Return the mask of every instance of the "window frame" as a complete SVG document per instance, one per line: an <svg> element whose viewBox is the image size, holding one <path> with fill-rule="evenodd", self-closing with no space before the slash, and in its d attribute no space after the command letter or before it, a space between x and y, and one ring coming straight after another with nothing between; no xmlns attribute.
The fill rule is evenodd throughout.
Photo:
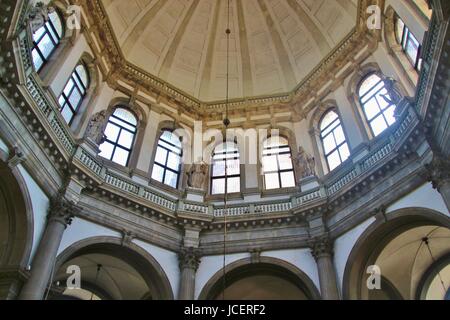
<svg viewBox="0 0 450 320"><path fill-rule="evenodd" d="M219 196L223 195L240 193L242 188L241 187L242 171L240 167L241 164L240 159L240 153L238 144L235 142L225 141L215 147L212 156L211 172L210 185L210 194L213 196ZM227 169L226 171L228 161L232 160L239 160L239 173L237 174L229 175ZM228 192L228 180L232 178L239 178L239 191L231 193ZM214 180L224 180L224 193L213 193ZM214 176L214 168L217 162L221 162L225 162L224 165L225 170L224 175L218 176ZM232 151L225 150L221 152L216 151L220 146L224 145L233 144L236 150ZM228 154L232 154L237 155L229 158L225 156ZM215 159L214 157L222 155L223 157L219 159Z"/></svg>
<svg viewBox="0 0 450 320"><path fill-rule="evenodd" d="M289 143L289 140L283 137L279 137L281 141L281 139L285 140L286 144L279 143L278 145L268 147L264 145L271 139L277 137L270 137L263 142L262 160L263 162L262 164L263 178L264 190L269 191L283 189L294 188L296 185L296 173L294 168L294 164L292 160L292 149ZM276 155L276 160L277 170L273 171L266 171L264 167L264 157L271 157ZM266 175L277 174L278 178L279 186L278 188L274 188L268 189L266 182ZM294 186L287 187L283 187L283 183L282 174L285 173L289 173L292 172L294 181ZM281 169L280 162L281 164L280 157L288 154L290 159L292 168L290 169ZM286 147L290 151L278 152L269 152L272 150L276 150L285 149ZM264 152L269 151L267 154Z"/></svg>
<svg viewBox="0 0 450 320"><path fill-rule="evenodd" d="M340 115L334 107L324 112L319 122L319 126L318 126L320 134L319 135L322 145L323 152L327 166L328 172L332 172L338 168L346 161L351 157L351 151L347 139ZM340 164L333 169L331 169L329 158L332 154L336 152L337 151L340 160ZM325 143L325 139L332 134L332 136L336 147L327 153L326 152ZM337 117L329 124L324 128L322 128L322 123L326 116L331 112L335 113ZM344 141L339 144L337 142L335 132L340 126L344 136ZM344 160L341 154L340 148L346 145L349 152L349 156ZM325 133L328 129L332 128L325 136L324 131Z"/></svg>
<svg viewBox="0 0 450 320"><path fill-rule="evenodd" d="M60 36L50 17L41 28L39 28L36 32L31 35L32 39L32 43L33 45L30 51L31 53L31 58L35 71L39 73L48 62L58 47L61 43L61 41L64 37L65 33L65 28L62 17L56 9L54 13L55 13L59 20L61 25L61 34ZM46 59L39 45L47 34L53 46L47 58ZM35 51L42 61L42 64L38 67L37 67L33 58L33 51ZM34 35L44 27L44 31L37 41L34 39ZM50 29L52 30L57 39L54 38Z"/></svg>
<svg viewBox="0 0 450 320"><path fill-rule="evenodd" d="M59 98L58 97L58 102L60 106L60 113L62 114L65 108L68 107L73 114L68 124L70 127L73 121L77 114L81 105L87 94L90 84L90 78L89 74L88 69L84 63L80 61L76 66L73 71L63 90ZM75 89L79 91L80 95L80 98L76 107L74 107L70 101L71 96ZM86 80L87 84L84 84L79 74L77 69L79 66L83 67L85 71L86 75ZM65 94L65 91L70 81L72 81L73 85L68 95ZM61 106L60 99L64 100ZM80 83L82 88L78 87ZM78 81L75 80L77 77Z"/></svg>
<svg viewBox="0 0 450 320"><path fill-rule="evenodd" d="M109 158L101 156L107 160L117 164L118 165L122 165L113 160L116 152L117 148L124 150L128 153L127 161L124 167L128 167L130 162L133 149L135 143L137 138L139 120L135 113L131 110L125 106L117 106L108 118L105 128L111 123L113 126L119 127L119 131L117 135L116 141L109 140L105 133L105 141L101 144L108 143L113 145L113 149ZM125 110L129 112L134 116L136 120L136 124L133 124L114 115L115 112L120 109ZM123 130L132 134L133 136L131 147L127 148L119 144L120 137ZM125 123L126 124L135 128L134 132L114 122L111 122L111 117Z"/></svg>
<svg viewBox="0 0 450 320"><path fill-rule="evenodd" d="M169 132L178 138L181 138L175 135L173 130L167 129L162 129L156 147L155 156L153 162L153 166L151 175L152 179L169 187L176 189L178 189L182 172L182 168L183 148L181 141L179 146L175 145L171 142L163 139L162 138L165 132ZM180 158L180 163L178 167L178 172L168 166L169 155L172 153L176 155ZM167 171L169 171L177 175L177 179L175 187L165 183L165 179ZM156 156L159 148L164 149L167 153L165 161L165 164L162 164L156 160ZM157 165L163 169L162 181L153 178L153 173L155 169L155 165ZM165 143L175 148L179 149L179 154L178 154L164 146L160 145L161 139Z"/></svg>
<svg viewBox="0 0 450 320"><path fill-rule="evenodd" d="M390 124L386 117L385 113L389 108L393 106L398 107L394 104L391 104L383 109L378 101L377 96L381 91L386 90L386 87L383 80L383 76L376 72L372 72L363 77L358 86L357 89L358 100L360 104L364 117L368 125L373 138L377 137L381 135L388 129L397 122L395 120L394 123ZM380 111L375 114L370 121L367 114L365 106L368 102L372 100L374 98ZM374 85L363 95L360 94L362 85L372 76L376 75L380 80ZM377 135L374 130L372 124L380 115L382 116L384 121L387 127ZM363 103L364 98L377 87L381 83L383 83L383 87L373 93L370 98L369 98Z"/></svg>
<svg viewBox="0 0 450 320"><path fill-rule="evenodd" d="M395 38L397 42L402 48L402 50L405 55L410 63L416 71L420 72L422 68L422 64L423 60L421 57L422 49L422 45L417 38L411 31L404 21L398 14L395 14L394 21ZM409 43L413 43L415 46L414 41L418 44L417 52L417 56L415 60L408 54L407 50ZM397 28L400 21L403 25L401 37L397 34Z"/></svg>

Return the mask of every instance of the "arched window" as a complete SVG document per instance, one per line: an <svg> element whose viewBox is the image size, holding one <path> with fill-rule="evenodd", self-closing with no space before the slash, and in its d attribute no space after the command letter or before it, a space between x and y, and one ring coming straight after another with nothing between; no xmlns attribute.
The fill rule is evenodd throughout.
<svg viewBox="0 0 450 320"><path fill-rule="evenodd" d="M130 156L137 131L137 119L134 114L125 108L119 107L114 112L109 118L105 131L106 141L100 145L100 156L112 161L123 166L128 166Z"/></svg>
<svg viewBox="0 0 450 320"><path fill-rule="evenodd" d="M395 15L395 29L396 39L398 43L402 46L402 48L408 59L414 68L419 71L421 70L422 60L420 56L421 52L421 46L419 42L415 36L414 36L410 30L405 24L401 18Z"/></svg>
<svg viewBox="0 0 450 320"><path fill-rule="evenodd" d="M32 55L33 64L36 71L39 71L44 65L60 43L64 33L63 25L60 17L56 11L48 14L49 18L48 21L42 27L35 31L32 37L33 39L33 47L31 51Z"/></svg>
<svg viewBox="0 0 450 320"><path fill-rule="evenodd" d="M76 67L73 72L59 98L60 111L63 117L69 125L70 125L78 110L86 94L89 84L89 78L87 70L83 63L79 63Z"/></svg>
<svg viewBox="0 0 450 320"><path fill-rule="evenodd" d="M366 118L369 123L374 136L377 136L389 127L395 123L395 119L394 114L396 106L393 104L389 103L390 97L385 87L384 81L376 74L371 74L363 80L359 88L359 94L360 102L363 108Z"/></svg>
<svg viewBox="0 0 450 320"><path fill-rule="evenodd" d="M350 153L349 149L340 119L337 113L333 110L329 110L329 111L325 113L320 122L320 135L326 160L328 165L330 172L339 166L350 157Z"/></svg>
<svg viewBox="0 0 450 320"><path fill-rule="evenodd" d="M152 174L152 179L158 181L174 188L177 188L179 181L181 169L182 147L179 137L174 134L170 131L164 130L158 142L158 146L156 152Z"/></svg>
<svg viewBox="0 0 450 320"><path fill-rule="evenodd" d="M220 194L240 192L240 156L238 146L232 142L226 142L216 147L213 154L212 163L211 193L212 195Z"/></svg>
<svg viewBox="0 0 450 320"><path fill-rule="evenodd" d="M271 137L264 142L262 160L265 188L265 189L269 190L283 188L295 187L296 186L291 150L287 139L278 136L276 137Z"/></svg>

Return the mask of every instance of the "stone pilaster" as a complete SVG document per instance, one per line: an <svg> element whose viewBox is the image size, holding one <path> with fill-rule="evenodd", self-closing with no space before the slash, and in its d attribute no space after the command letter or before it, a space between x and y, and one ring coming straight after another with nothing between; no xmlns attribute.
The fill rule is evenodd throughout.
<svg viewBox="0 0 450 320"><path fill-rule="evenodd" d="M316 261L318 270L321 292L322 298L325 300L339 300L339 293L337 285L336 274L333 262L333 244L328 235L325 235L313 238L309 242L312 254Z"/></svg>
<svg viewBox="0 0 450 320"><path fill-rule="evenodd" d="M27 272L19 267L8 267L4 268L0 268L0 300L12 300L16 299L19 294L20 289L27 278Z"/></svg>
<svg viewBox="0 0 450 320"><path fill-rule="evenodd" d="M450 160L444 156L439 155L434 157L433 161L429 164L425 165L427 172L428 176L428 180L432 182L433 186L441 195L446 205L448 210L450 210Z"/></svg>
<svg viewBox="0 0 450 320"><path fill-rule="evenodd" d="M179 264L181 275L180 280L180 284L178 298L180 300L195 300L195 283L196 273L198 269L200 262L200 255L199 250L191 247L189 248L184 248L179 254Z"/></svg>
<svg viewBox="0 0 450 320"><path fill-rule="evenodd" d="M79 208L59 196L52 199L50 205L46 228L39 245L32 263L31 275L22 290L19 298L22 300L41 300L43 299L53 271L59 246L65 229L71 224L72 220Z"/></svg>

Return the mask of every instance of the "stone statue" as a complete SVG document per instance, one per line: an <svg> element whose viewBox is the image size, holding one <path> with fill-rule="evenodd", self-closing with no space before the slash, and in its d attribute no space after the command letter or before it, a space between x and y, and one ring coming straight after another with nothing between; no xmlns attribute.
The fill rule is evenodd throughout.
<svg viewBox="0 0 450 320"><path fill-rule="evenodd" d="M107 124L107 112L105 110L93 115L91 118L85 133L85 138L89 138L95 142L98 145L102 144L106 139L104 132L106 128Z"/></svg>
<svg viewBox="0 0 450 320"><path fill-rule="evenodd" d="M29 22L31 30L33 34L46 23L49 19L49 14L55 12L55 8L48 5L40 1L36 3L30 8L27 19L28 23Z"/></svg>
<svg viewBox="0 0 450 320"><path fill-rule="evenodd" d="M388 77L384 79L384 81L385 87L388 93L385 95L381 95L386 102L390 105L394 105L398 106L403 97L396 87L396 80L390 77Z"/></svg>
<svg viewBox="0 0 450 320"><path fill-rule="evenodd" d="M299 147L299 150L297 155L295 159L295 163L297 167L299 175L299 178L302 179L313 176L316 176L315 163L315 159L312 155L307 154L303 147Z"/></svg>
<svg viewBox="0 0 450 320"><path fill-rule="evenodd" d="M187 172L188 179L187 184L188 182L188 187L196 189L203 189L204 184L206 180L208 167L206 163L202 161L200 161L191 165L191 166Z"/></svg>

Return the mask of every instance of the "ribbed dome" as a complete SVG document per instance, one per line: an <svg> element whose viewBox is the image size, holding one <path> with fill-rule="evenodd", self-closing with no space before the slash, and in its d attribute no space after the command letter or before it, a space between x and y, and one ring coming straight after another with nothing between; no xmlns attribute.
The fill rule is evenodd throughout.
<svg viewBox="0 0 450 320"><path fill-rule="evenodd" d="M242 98L291 92L356 26L357 10L357 0L231 0L230 87L231 98ZM227 0L102 0L119 44L126 59L133 64L200 100L206 102L223 100L225 95Z"/></svg>

